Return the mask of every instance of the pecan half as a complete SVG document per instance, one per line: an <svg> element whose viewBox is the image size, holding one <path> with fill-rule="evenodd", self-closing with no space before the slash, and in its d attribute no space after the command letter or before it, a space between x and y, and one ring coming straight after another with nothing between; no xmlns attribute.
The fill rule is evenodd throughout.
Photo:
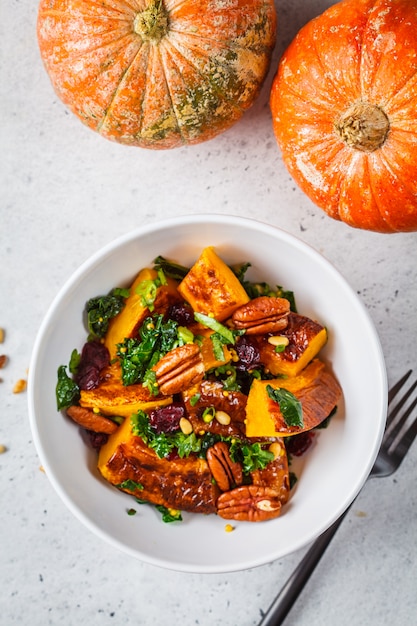
<svg viewBox="0 0 417 626"><path fill-rule="evenodd" d="M69 407L66 412L71 419L81 426L89 430L99 433L112 434L119 427L116 423L110 419L96 413L91 409L86 408L75 405Z"/></svg>
<svg viewBox="0 0 417 626"><path fill-rule="evenodd" d="M242 466L239 462L235 462L231 459L228 446L223 442L218 442L208 449L207 454L207 462L211 472L218 486L221 491L228 491L231 487L241 485L243 478Z"/></svg>
<svg viewBox="0 0 417 626"><path fill-rule="evenodd" d="M197 344L185 344L174 349L169 352L160 359L152 369L155 373L160 393L164 395L171 395L185 390L189 387L201 381L204 375L204 365L200 350Z"/></svg>
<svg viewBox="0 0 417 626"><path fill-rule="evenodd" d="M288 300L278 297L260 296L239 307L234 312L231 320L234 327L239 330L244 329L247 334L260 334L279 331L285 329L288 323L288 317L290 310L290 304Z"/></svg>
<svg viewBox="0 0 417 626"><path fill-rule="evenodd" d="M281 502L278 493L273 489L255 485L245 485L223 493L219 497L217 501L217 511L219 516L225 519L231 519L239 521L245 521L256 522L269 520L279 516L281 508Z"/></svg>

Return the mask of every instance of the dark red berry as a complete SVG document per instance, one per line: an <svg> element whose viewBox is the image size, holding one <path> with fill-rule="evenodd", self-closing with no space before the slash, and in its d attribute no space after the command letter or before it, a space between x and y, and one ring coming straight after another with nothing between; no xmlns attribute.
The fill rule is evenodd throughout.
<svg viewBox="0 0 417 626"><path fill-rule="evenodd" d="M236 365L237 369L241 371L247 371L255 368L259 365L260 361L260 353L258 348L254 342L249 338L242 336L238 341L235 347L239 360Z"/></svg>
<svg viewBox="0 0 417 626"><path fill-rule="evenodd" d="M87 431L87 434L90 446L94 449L100 449L108 440L108 435L104 433L99 433L92 431Z"/></svg>
<svg viewBox="0 0 417 626"><path fill-rule="evenodd" d="M307 431L293 436L289 437L286 442L286 448L288 453L294 456L300 456L304 454L312 444L315 435L312 431Z"/></svg>
<svg viewBox="0 0 417 626"><path fill-rule="evenodd" d="M165 407L161 407L153 410L149 413L149 420L151 427L155 429L159 433L169 433L177 431L179 428L179 423L181 419L185 414L184 406L178 403L174 403Z"/></svg>
<svg viewBox="0 0 417 626"><path fill-rule="evenodd" d="M92 341L85 344L82 350L80 362L78 367L78 371L75 380L81 390L90 390L96 388L100 383L100 373L103 368L109 365L110 361L109 353L106 347L98 341Z"/></svg>
<svg viewBox="0 0 417 626"><path fill-rule="evenodd" d="M194 314L192 309L189 305L177 303L174 303L170 308L168 312L168 318L169 318L175 321L181 326L188 326L194 322Z"/></svg>

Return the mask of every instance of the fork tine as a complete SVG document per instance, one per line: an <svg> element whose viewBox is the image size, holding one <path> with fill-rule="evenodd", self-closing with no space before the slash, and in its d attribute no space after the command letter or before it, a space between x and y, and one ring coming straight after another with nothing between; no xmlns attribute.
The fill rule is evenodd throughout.
<svg viewBox="0 0 417 626"><path fill-rule="evenodd" d="M396 406L390 412L389 417L387 420L386 436L384 438L384 445L385 449L388 449L402 428L411 412L410 409L404 412L394 426L394 419L402 408L403 408L406 402L417 387L417 379L399 400Z"/></svg>
<svg viewBox="0 0 417 626"><path fill-rule="evenodd" d="M391 388L388 393L388 403L389 407L410 376L413 370L409 370L398 382L394 384ZM404 403L406 399L411 393L411 391L409 391L405 398L401 399L399 403L395 407L390 409L388 413L385 427L385 431L387 431L397 414L401 407L401 402Z"/></svg>
<svg viewBox="0 0 417 626"><path fill-rule="evenodd" d="M413 423L409 430L404 434L397 447L395 451L395 454L399 460L398 461L398 468L405 456L411 445L415 439L417 435L417 418Z"/></svg>
<svg viewBox="0 0 417 626"><path fill-rule="evenodd" d="M398 442L396 443L395 448L393 452L397 460L399 466L401 462L417 435L417 417L413 423L409 426ZM417 397L416 397L406 412L407 417L410 415L417 405Z"/></svg>
<svg viewBox="0 0 417 626"><path fill-rule="evenodd" d="M413 370L409 369L400 380L391 387L388 393L388 402L391 403L410 376Z"/></svg>

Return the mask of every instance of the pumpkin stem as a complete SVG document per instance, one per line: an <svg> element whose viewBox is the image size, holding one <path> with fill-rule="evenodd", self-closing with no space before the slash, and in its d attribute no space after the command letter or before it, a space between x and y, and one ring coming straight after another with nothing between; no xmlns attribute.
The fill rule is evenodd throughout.
<svg viewBox="0 0 417 626"><path fill-rule="evenodd" d="M364 152L371 152L381 147L385 142L389 132L390 126L388 117L380 107L364 102L357 102L352 105L342 114L340 118L335 124L335 128L344 142L351 147Z"/></svg>
<svg viewBox="0 0 417 626"><path fill-rule="evenodd" d="M134 31L145 41L149 40L157 43L165 36L168 30L168 13L163 4L163 0L151 0L147 8L136 15L134 22Z"/></svg>

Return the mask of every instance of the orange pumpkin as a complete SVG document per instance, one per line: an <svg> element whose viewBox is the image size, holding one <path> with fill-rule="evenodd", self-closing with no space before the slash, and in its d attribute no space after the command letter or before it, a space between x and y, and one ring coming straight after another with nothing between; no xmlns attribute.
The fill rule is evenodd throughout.
<svg viewBox="0 0 417 626"><path fill-rule="evenodd" d="M303 191L333 218L341 220L354 227L381 232L417 231L417 2L406 0L345 0L333 6L301 29L280 60L278 71L273 83L270 102L275 135L287 168Z"/></svg>
<svg viewBox="0 0 417 626"><path fill-rule="evenodd" d="M256 99L268 70L276 33L276 16L273 0L121 0L41 0L38 17L38 39L42 59L58 96L85 124L108 139L124 144L150 148L168 148L197 143L210 139L232 126Z"/></svg>

